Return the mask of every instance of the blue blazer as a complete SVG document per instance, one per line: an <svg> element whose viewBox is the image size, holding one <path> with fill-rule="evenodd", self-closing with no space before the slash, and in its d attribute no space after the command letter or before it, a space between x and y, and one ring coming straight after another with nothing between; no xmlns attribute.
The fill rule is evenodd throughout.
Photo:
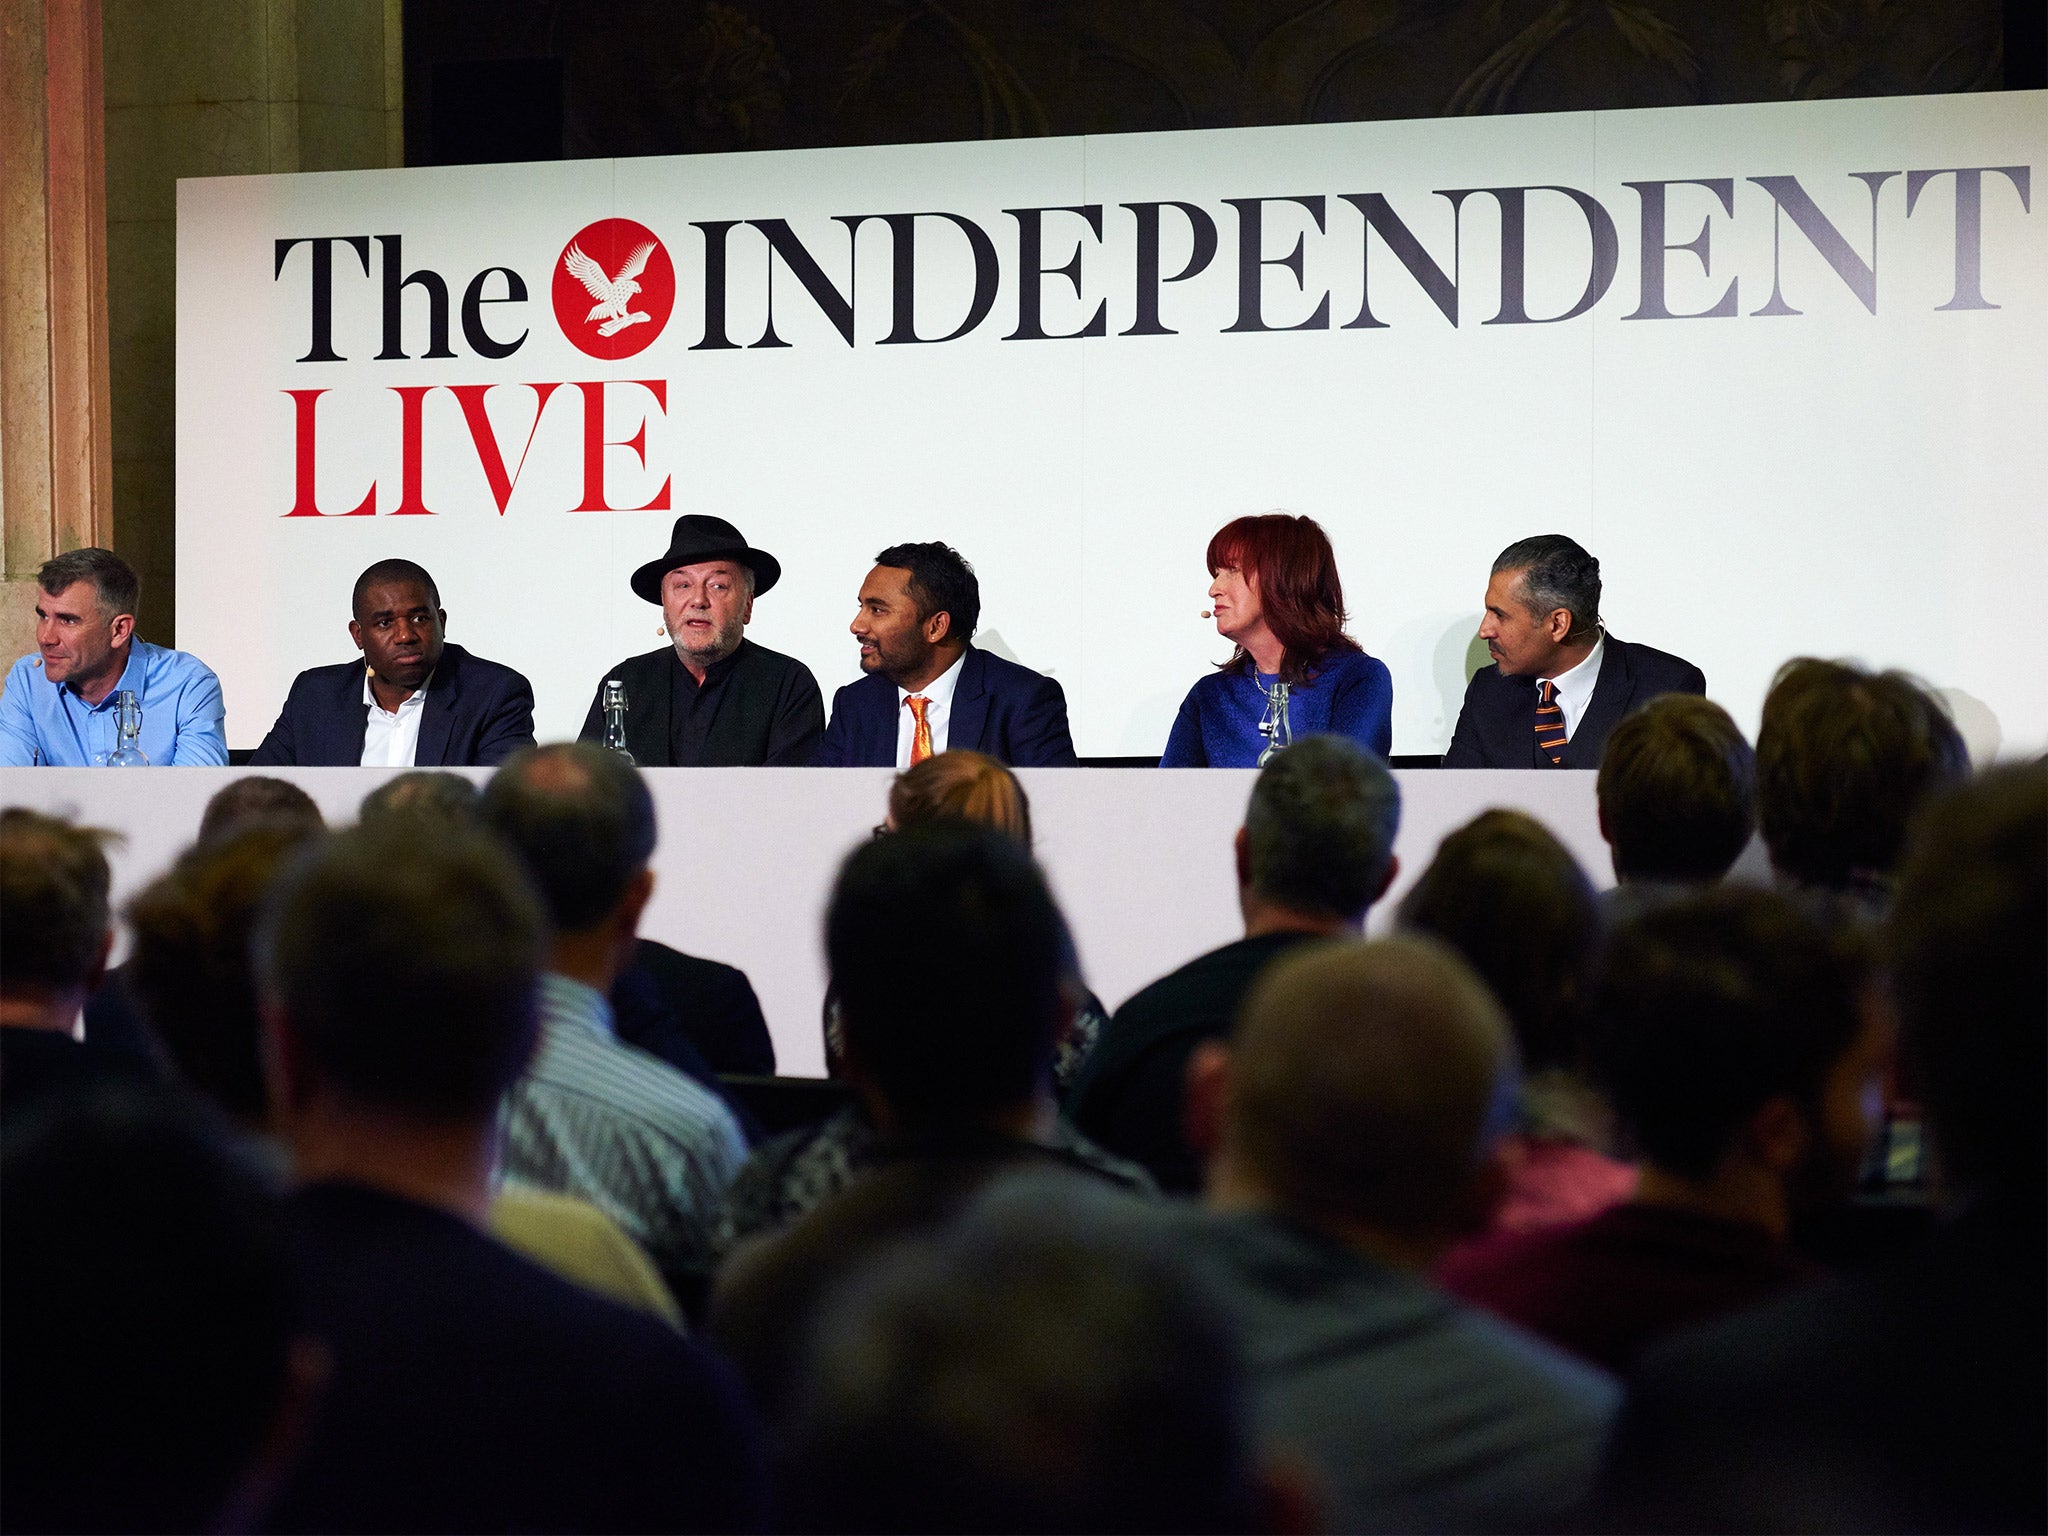
<svg viewBox="0 0 2048 1536"><path fill-rule="evenodd" d="M947 749L972 749L1017 767L1076 766L1063 691L1055 680L971 646L966 652L951 704ZM896 766L899 702L895 683L876 672L838 690L817 762L822 766Z"/></svg>
<svg viewBox="0 0 2048 1536"><path fill-rule="evenodd" d="M1557 766L1535 747L1536 678L1501 675L1497 664L1481 669L1470 681L1451 744L1441 763L1443 767L1544 768L1553 767L1597 769L1608 735L1628 712L1655 696L1670 693L1705 694L1705 680L1701 669L1676 656L1645 645L1622 642L1611 635L1606 636L1601 668L1592 697Z"/></svg>
<svg viewBox="0 0 2048 1536"><path fill-rule="evenodd" d="M511 668L474 656L458 645L446 644L429 685L417 740L416 767L494 766L519 748L534 744L533 695L528 679ZM295 679L278 720L249 760L251 766L354 766L360 763L368 721L363 701L364 663L359 660L305 670Z"/></svg>

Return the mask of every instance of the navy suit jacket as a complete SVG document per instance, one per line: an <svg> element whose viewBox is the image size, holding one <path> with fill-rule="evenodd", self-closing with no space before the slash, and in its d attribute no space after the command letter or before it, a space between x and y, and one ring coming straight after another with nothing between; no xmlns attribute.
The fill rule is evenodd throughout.
<svg viewBox="0 0 2048 1536"><path fill-rule="evenodd" d="M447 643L428 686L417 743L415 767L494 766L520 748L534 743L533 694L527 678L507 667L472 655L459 646ZM360 763L367 729L362 660L305 670L296 678L278 720L249 760L251 766L354 766Z"/></svg>
<svg viewBox="0 0 2048 1536"><path fill-rule="evenodd" d="M1011 766L1076 766L1063 691L1055 680L970 645L965 655L951 704L947 749L974 749ZM875 672L838 690L817 762L823 766L896 766L899 702L895 683Z"/></svg>
<svg viewBox="0 0 2048 1536"><path fill-rule="evenodd" d="M1705 694L1705 678L1700 669L1674 655L1643 645L1621 641L1608 634L1594 693L1563 753L1561 767L1597 769L1608 736L1626 714L1651 698L1665 693ZM1554 766L1535 748L1535 698L1537 678L1502 675L1497 664L1482 669L1471 678L1449 751L1443 757L1443 767L1533 768Z"/></svg>

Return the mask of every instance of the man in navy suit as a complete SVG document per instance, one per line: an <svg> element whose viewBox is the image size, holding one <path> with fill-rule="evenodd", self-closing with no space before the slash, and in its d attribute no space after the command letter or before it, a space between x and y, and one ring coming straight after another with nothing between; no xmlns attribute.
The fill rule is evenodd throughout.
<svg viewBox="0 0 2048 1536"><path fill-rule="evenodd" d="M941 542L900 544L881 551L860 592L858 612L849 629L859 643L863 678L838 690L817 762L826 766L910 766L947 749L972 749L1014 766L1073 766L1076 762L1062 689L1055 680L972 646L980 605L977 578L960 553Z"/></svg>
<svg viewBox="0 0 2048 1536"><path fill-rule="evenodd" d="M1493 564L1480 631L1495 662L1472 677L1443 767L1597 768L1609 733L1629 711L1655 696L1670 693L1705 694L1704 673L1678 656L1607 635L1599 619L1600 563L1571 538L1553 533L1521 540L1505 549Z"/></svg>
<svg viewBox="0 0 2048 1536"><path fill-rule="evenodd" d="M409 560L391 559L372 564L355 582L349 631L363 659L304 671L295 679L279 718L250 759L251 765L440 767L494 765L534 740L532 689L524 675L444 642L446 618L429 572Z"/></svg>

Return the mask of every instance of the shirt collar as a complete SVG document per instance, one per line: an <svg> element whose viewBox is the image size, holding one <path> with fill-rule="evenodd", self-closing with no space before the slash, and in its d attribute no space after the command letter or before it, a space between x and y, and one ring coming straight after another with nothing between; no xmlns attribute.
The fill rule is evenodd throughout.
<svg viewBox="0 0 2048 1536"><path fill-rule="evenodd" d="M968 651L964 648L959 658L938 677L925 687L916 691L916 696L923 697L945 708L949 708L951 699L957 687L960 673ZM899 686L897 690L899 711L904 700L912 696L912 692Z"/></svg>
<svg viewBox="0 0 2048 1536"><path fill-rule="evenodd" d="M1552 680L1557 696L1564 707L1575 709L1589 701L1596 685L1604 653L1604 630L1590 652L1581 662Z"/></svg>
<svg viewBox="0 0 2048 1536"><path fill-rule="evenodd" d="M694 689L701 687L706 688L722 681L734 668L750 643L743 637L738 647L730 654L705 669L705 677L700 685L690 672L679 654L671 644L670 654L676 673Z"/></svg>
<svg viewBox="0 0 2048 1536"><path fill-rule="evenodd" d="M604 1037L611 1038L615 1035L614 1014L608 999L593 987L559 973L548 971L542 973L539 990L541 1009L544 1016L567 1019L582 1023Z"/></svg>
<svg viewBox="0 0 2048 1536"><path fill-rule="evenodd" d="M433 675L431 671L417 688L393 711L384 711L395 715L411 707L420 707L431 684ZM364 704L381 712L383 708L376 698L372 686L373 672L366 662L364 669Z"/></svg>
<svg viewBox="0 0 2048 1536"><path fill-rule="evenodd" d="M84 706L94 713L111 709L119 694L124 690L134 692L139 703L143 703L147 668L144 652L145 641L133 640L130 644L130 652L120 677L114 686L97 704ZM60 691L68 692L82 704L86 701L68 681L58 685Z"/></svg>

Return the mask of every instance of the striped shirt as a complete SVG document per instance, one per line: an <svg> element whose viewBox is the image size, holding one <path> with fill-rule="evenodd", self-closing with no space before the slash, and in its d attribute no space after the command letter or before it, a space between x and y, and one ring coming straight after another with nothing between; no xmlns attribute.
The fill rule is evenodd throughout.
<svg viewBox="0 0 2048 1536"><path fill-rule="evenodd" d="M727 1188L746 1156L745 1141L730 1111L715 1095L651 1055L616 1039L609 1002L596 990L556 973L543 975L540 994L540 1035L532 1064L505 1100L502 1128L503 1171L509 1177L588 1200L609 1215L649 1254L680 1297L701 1294L713 1266L712 1237Z"/></svg>

